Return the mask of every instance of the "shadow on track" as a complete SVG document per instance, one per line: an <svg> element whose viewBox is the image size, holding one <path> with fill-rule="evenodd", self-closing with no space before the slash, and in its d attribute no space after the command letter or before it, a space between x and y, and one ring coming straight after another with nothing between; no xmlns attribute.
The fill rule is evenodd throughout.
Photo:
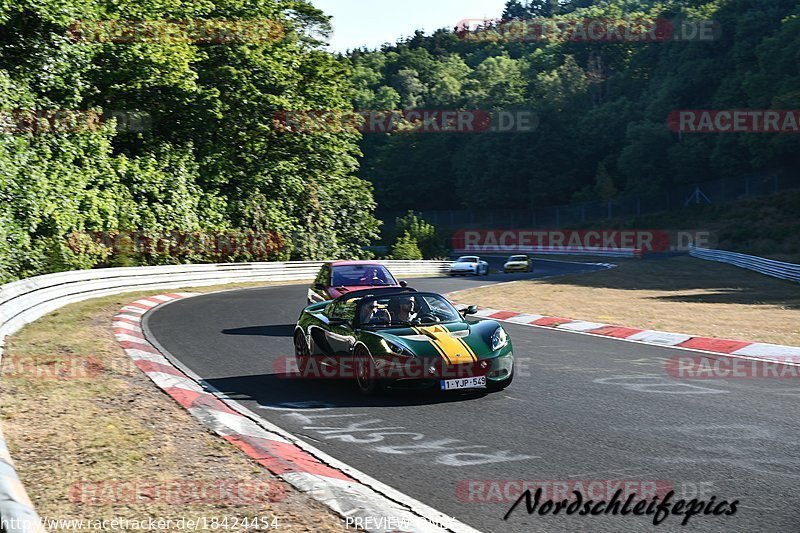
<svg viewBox="0 0 800 533"><path fill-rule="evenodd" d="M275 324L270 325L254 326L221 330L221 333L225 335L250 336L286 337L290 339L293 335L295 326L294 324L285 324L281 325Z"/></svg>
<svg viewBox="0 0 800 533"><path fill-rule="evenodd" d="M364 396L358 391L354 382L347 380L300 379L287 374L265 374L257 375L206 379L205 383L237 401L254 401L264 408L301 408L305 404L309 408L382 407L400 407L426 405L475 400L488 396L486 391L446 393L436 390L410 390L392 389L386 390L375 396Z"/></svg>

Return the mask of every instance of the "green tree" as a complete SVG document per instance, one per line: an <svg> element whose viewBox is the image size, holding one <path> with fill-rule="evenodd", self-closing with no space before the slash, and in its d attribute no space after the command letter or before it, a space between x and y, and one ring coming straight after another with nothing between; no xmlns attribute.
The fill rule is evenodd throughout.
<svg viewBox="0 0 800 533"><path fill-rule="evenodd" d="M612 177L608 172L605 164L601 162L598 165L595 180L594 192L601 198L607 200L617 195L618 192L615 185Z"/></svg>
<svg viewBox="0 0 800 533"><path fill-rule="evenodd" d="M284 247L270 250L269 259L348 257L364 257L363 246L376 238L379 223L373 215L375 204L370 184L357 177L360 154L358 133L308 135L287 133L273 120L277 110L350 109L357 90L350 81L351 65L322 50L322 40L330 30L328 18L306 0L248 2L244 0L142 2L122 0L110 6L96 0L77 2L10 0L0 6L0 110L60 110L144 112L151 117L152 127L143 131L116 130L113 120L88 131L59 133L12 130L0 136L0 281L54 271L130 262L159 264L186 261L252 260L249 255L138 253L134 249L119 258L85 236L88 231L134 231L142 233L239 231L280 234ZM169 42L153 38L132 42L76 42L70 38L70 26L78 19L85 25L109 19L163 21L225 20L229 22L273 20L286 30L283 38L238 42L201 44L180 40ZM378 55L360 73L380 106L400 102L395 90L383 86Z"/></svg>
<svg viewBox="0 0 800 533"><path fill-rule="evenodd" d="M443 243L443 239L438 235L435 226L427 222L418 214L410 210L405 216L396 219L396 233L401 236L408 235L418 246L422 254L425 259L431 259L446 256L446 250Z"/></svg>
<svg viewBox="0 0 800 533"><path fill-rule="evenodd" d="M397 239L391 250L390 258L396 260L420 260L424 258L415 239L411 236L409 232L405 232L400 236Z"/></svg>

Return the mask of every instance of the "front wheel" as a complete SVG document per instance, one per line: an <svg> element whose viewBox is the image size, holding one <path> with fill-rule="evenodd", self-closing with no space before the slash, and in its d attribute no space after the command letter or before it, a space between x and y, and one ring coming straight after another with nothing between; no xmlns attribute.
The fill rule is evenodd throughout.
<svg viewBox="0 0 800 533"><path fill-rule="evenodd" d="M305 336L301 331L297 331L294 337L295 358L301 377L306 370L310 356L310 352L308 344L306 341Z"/></svg>
<svg viewBox="0 0 800 533"><path fill-rule="evenodd" d="M356 384L360 392L365 395L369 396L377 394L380 390L380 384L377 378L374 363L371 356L365 347L359 346L355 351L354 356L356 363Z"/></svg>

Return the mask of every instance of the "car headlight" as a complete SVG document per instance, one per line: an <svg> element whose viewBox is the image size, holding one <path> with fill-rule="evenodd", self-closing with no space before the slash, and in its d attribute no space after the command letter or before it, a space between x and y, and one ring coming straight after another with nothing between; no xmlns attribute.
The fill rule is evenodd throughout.
<svg viewBox="0 0 800 533"><path fill-rule="evenodd" d="M415 354L403 346L393 342L384 339L383 343L389 353L392 355L404 357L415 357Z"/></svg>
<svg viewBox="0 0 800 533"><path fill-rule="evenodd" d="M509 342L507 334L502 327L498 327L492 335L491 340L492 351L498 350L506 346Z"/></svg>

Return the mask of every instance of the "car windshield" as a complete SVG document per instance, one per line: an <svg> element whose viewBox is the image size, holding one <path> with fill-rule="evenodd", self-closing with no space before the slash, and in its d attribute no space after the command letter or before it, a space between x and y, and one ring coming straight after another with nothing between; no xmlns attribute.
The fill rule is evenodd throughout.
<svg viewBox="0 0 800 533"><path fill-rule="evenodd" d="M523 262L528 260L527 256L513 256L508 260L511 262Z"/></svg>
<svg viewBox="0 0 800 533"><path fill-rule="evenodd" d="M361 325L365 327L379 327L433 325L463 320L457 310L441 295L413 293L415 294L398 294L381 297L374 297L366 298L360 302L358 315Z"/></svg>
<svg viewBox="0 0 800 533"><path fill-rule="evenodd" d="M388 270L384 266L376 264L377 265L351 265L337 266L333 268L331 282L331 286L336 287L367 286L378 286L397 285L397 282Z"/></svg>
<svg viewBox="0 0 800 533"><path fill-rule="evenodd" d="M462 263L474 263L478 262L478 258L476 257L462 257L457 260L457 262Z"/></svg>

